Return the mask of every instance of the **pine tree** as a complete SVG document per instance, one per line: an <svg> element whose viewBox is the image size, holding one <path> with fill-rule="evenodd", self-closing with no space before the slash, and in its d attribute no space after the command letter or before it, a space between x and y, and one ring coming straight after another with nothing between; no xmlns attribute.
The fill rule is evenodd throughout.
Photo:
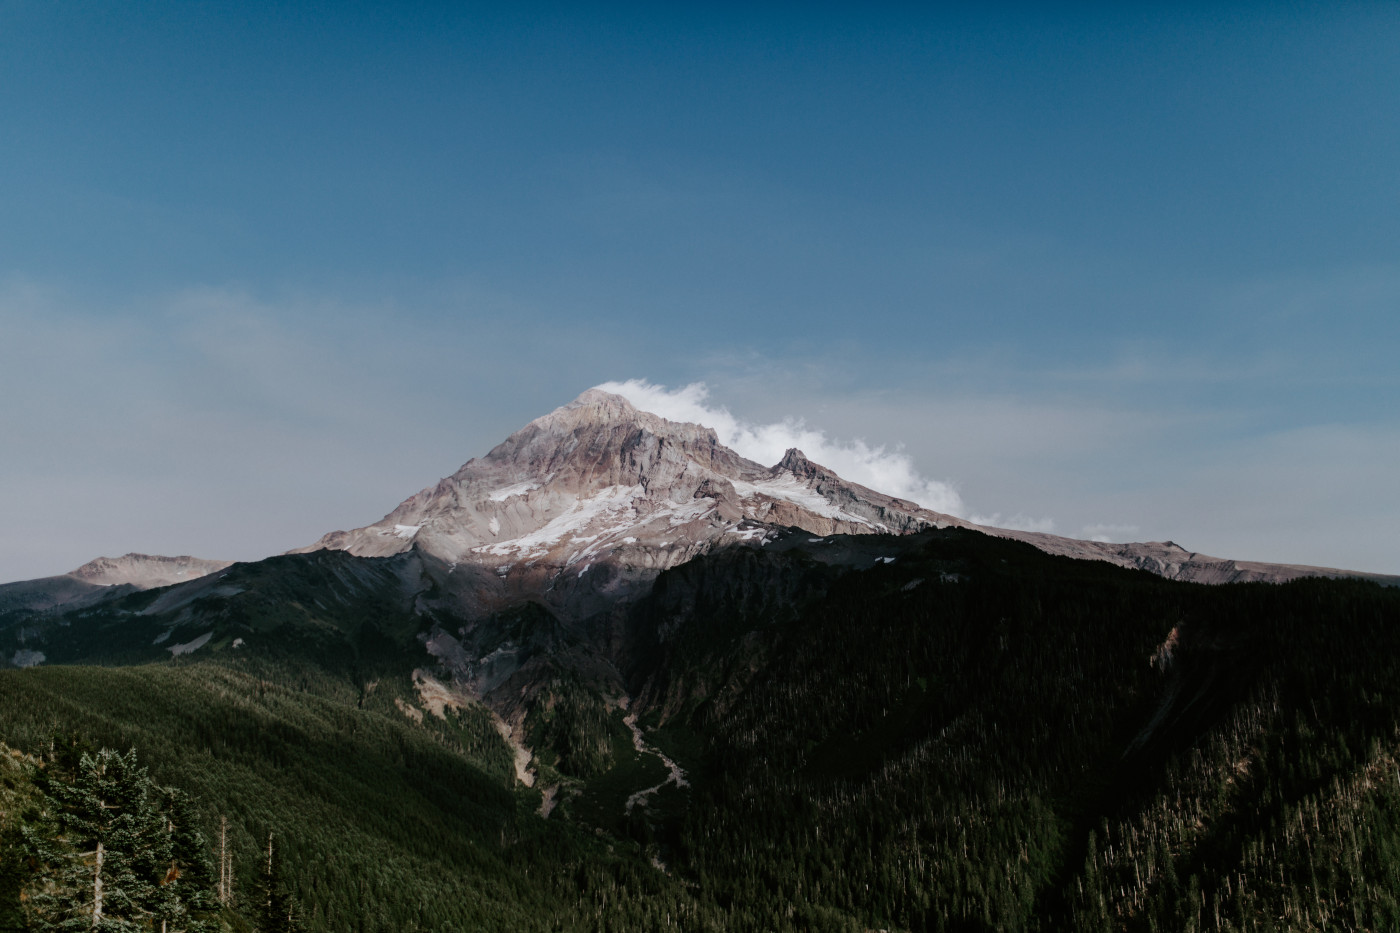
<svg viewBox="0 0 1400 933"><path fill-rule="evenodd" d="M206 840L198 830L192 799L183 791L172 788L163 788L162 793L169 837L170 861L161 878L158 892L157 929L162 933L203 933L220 929L215 918L220 905L214 888L213 870Z"/></svg>
<svg viewBox="0 0 1400 933"><path fill-rule="evenodd" d="M82 754L71 783L58 780L48 782L45 789L52 808L46 828L28 833L32 849L45 867L29 901L35 929L42 931L94 930L102 933L139 930L152 914L156 899L156 864L165 861L169 844L162 817L152 797L150 780L136 762L134 749L124 756L106 748L94 755Z"/></svg>
<svg viewBox="0 0 1400 933"><path fill-rule="evenodd" d="M214 929L212 914L217 905L212 895L212 873L202 837L197 831L190 799L181 793L155 785L137 761L134 749L123 755L107 748L93 754L82 754L68 781L60 774L42 782L47 804L43 820L25 829L26 845L38 866L26 899L31 928L37 931L89 931L111 933L157 930L163 933L201 933Z"/></svg>

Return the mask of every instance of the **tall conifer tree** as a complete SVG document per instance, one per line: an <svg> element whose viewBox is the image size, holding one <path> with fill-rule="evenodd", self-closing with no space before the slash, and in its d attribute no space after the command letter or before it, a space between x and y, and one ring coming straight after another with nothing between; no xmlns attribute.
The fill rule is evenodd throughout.
<svg viewBox="0 0 1400 933"><path fill-rule="evenodd" d="M156 930L166 933L203 933L217 928L212 923L211 869L187 796L154 784L132 750L123 755L107 748L93 754L83 754L69 780L54 776L43 784L47 802L45 819L26 830L26 840L38 866L26 900L32 929L39 931L114 933Z"/></svg>

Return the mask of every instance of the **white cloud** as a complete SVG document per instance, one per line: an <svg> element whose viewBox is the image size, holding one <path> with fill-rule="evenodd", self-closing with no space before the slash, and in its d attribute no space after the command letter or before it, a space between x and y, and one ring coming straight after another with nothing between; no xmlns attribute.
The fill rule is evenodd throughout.
<svg viewBox="0 0 1400 933"><path fill-rule="evenodd" d="M846 479L890 495L908 499L933 510L956 515L962 514L965 505L950 482L928 479L917 472L910 457L899 449L889 450L882 445L873 447L860 439L846 441L828 437L824 431L808 426L802 419L791 417L765 424L745 421L732 415L725 407L707 405L708 387L700 381L673 390L637 378L621 382L605 382L596 388L624 396L636 407L673 421L697 423L714 429L721 442L748 459L767 465L778 463L789 448L798 448L811 460L829 468Z"/></svg>
<svg viewBox="0 0 1400 933"><path fill-rule="evenodd" d="M970 520L976 524L995 528L1010 529L1032 532L1045 533L1055 533L1055 523L1053 519L1048 517L1036 518L1019 513L1004 518L1000 512L989 515L973 515Z"/></svg>
<svg viewBox="0 0 1400 933"><path fill-rule="evenodd" d="M1081 530L1081 537L1095 542L1122 542L1128 540L1140 530L1136 525L1097 523L1099 524L1085 524Z"/></svg>

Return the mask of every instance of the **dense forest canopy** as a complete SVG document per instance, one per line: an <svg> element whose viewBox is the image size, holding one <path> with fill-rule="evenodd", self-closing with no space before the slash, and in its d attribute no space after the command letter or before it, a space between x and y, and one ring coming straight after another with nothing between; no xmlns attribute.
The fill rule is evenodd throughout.
<svg viewBox="0 0 1400 933"><path fill-rule="evenodd" d="M78 929L93 918L96 852L103 852L102 922L122 930L1053 930L1362 930L1400 927L1400 704L1393 667L1400 650L1400 592L1367 582L1319 579L1210 587L1059 557L966 531L905 538L892 559L858 569L816 561L805 551L722 550L663 574L649 597L578 632L613 632L629 696L609 695L584 663L543 654L521 735L534 757L523 774L492 710L471 701L428 702L436 672L402 619L379 616L370 637L365 603L307 631L303 614L262 615L269 647L126 664L50 665L0 672L4 855L0 929ZM573 645L539 607L501 621L518 638ZM108 645L129 609L117 604L60 620Z"/></svg>

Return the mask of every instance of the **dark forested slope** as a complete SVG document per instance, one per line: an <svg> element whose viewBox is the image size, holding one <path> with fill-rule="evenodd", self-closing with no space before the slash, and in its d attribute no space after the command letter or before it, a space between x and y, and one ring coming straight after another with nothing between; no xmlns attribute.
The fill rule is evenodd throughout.
<svg viewBox="0 0 1400 933"><path fill-rule="evenodd" d="M953 528L900 538L790 535L763 548L727 547L664 573L646 599L567 625L537 606L459 624L539 645L519 722L534 753L534 787L522 785L488 708L460 698L434 709L423 677L452 689L451 671L422 647L426 627L456 621L418 616L392 562L321 553L235 568L208 593L181 603L157 590L26 623L94 650L71 659L146 662L128 667L44 667L0 673L0 740L43 758L67 741L138 749L156 777L195 793L208 837L222 814L234 829L240 878L252 879L266 832L286 840L286 872L311 930L512 929L968 930L1384 929L1400 924L1400 742L1395 660L1400 654L1400 591L1355 581L1314 580L1208 587L1041 553L1027 546ZM171 656L156 637L213 631L201 654ZM685 776L669 782L662 755Z"/></svg>
<svg viewBox="0 0 1400 933"><path fill-rule="evenodd" d="M1398 923L1400 787L1396 659L1400 657L1400 592L1368 583L1318 580L1216 587L1175 583L1101 564L1058 559L959 531L931 533L895 561L843 577L781 624L714 643L715 620L697 620L660 708L677 711L666 727L703 736L705 777L673 833L678 862L753 929L839 925L902 929L1262 929L1387 928Z"/></svg>

